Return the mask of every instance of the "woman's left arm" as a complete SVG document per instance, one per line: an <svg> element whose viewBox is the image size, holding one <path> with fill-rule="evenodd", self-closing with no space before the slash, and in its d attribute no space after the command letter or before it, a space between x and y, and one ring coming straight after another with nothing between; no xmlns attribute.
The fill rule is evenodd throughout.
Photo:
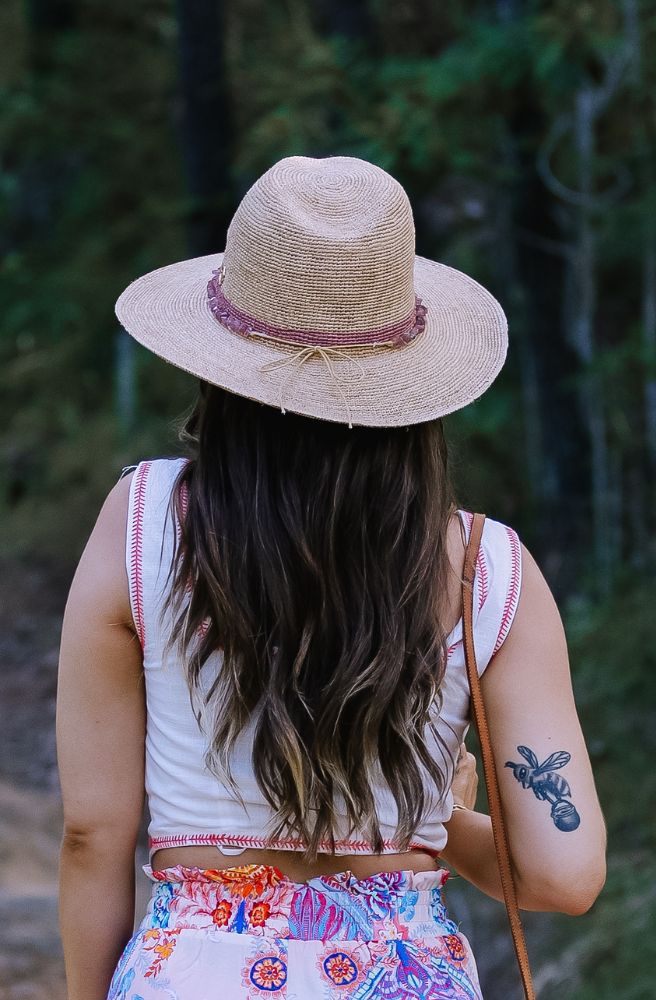
<svg viewBox="0 0 656 1000"><path fill-rule="evenodd" d="M68 596L62 627L57 694L57 754L64 809L64 826L60 857L60 892L59 915L68 986L68 1000L105 1000L114 968L134 928L134 855L144 802L145 704L141 648L132 623L125 559L125 542L130 474L115 485L105 502L79 562Z"/></svg>

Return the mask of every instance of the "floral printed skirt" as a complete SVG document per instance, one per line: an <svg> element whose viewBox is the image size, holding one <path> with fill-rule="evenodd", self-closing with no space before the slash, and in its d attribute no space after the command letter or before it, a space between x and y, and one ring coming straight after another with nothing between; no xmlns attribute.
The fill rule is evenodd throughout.
<svg viewBox="0 0 656 1000"><path fill-rule="evenodd" d="M295 883L274 866L254 865L216 870L178 866L156 871L146 865L143 869L154 884L146 915L123 951L113 976L107 1000L253 1000L273 994L286 1000L468 1000L481 1000L476 966L468 940L448 917L441 892L449 873L445 868L426 872L394 871L359 879L349 871Z"/></svg>

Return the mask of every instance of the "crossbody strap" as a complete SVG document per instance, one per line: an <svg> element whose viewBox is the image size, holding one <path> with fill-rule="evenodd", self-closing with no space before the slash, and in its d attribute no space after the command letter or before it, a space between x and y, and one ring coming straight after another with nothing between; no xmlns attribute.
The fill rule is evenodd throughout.
<svg viewBox="0 0 656 1000"><path fill-rule="evenodd" d="M476 563L485 519L485 514L474 513L465 558L462 584L464 653L470 689L472 713L479 737L483 767L496 852L507 912L526 1000L536 1000L532 980L527 949L520 917L506 828L503 815L499 785L493 755L487 718L481 690L477 666L473 633L473 589Z"/></svg>

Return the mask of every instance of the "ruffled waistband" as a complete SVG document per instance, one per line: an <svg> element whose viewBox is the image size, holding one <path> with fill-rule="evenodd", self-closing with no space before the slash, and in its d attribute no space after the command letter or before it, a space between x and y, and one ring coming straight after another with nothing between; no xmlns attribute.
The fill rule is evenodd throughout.
<svg viewBox="0 0 656 1000"><path fill-rule="evenodd" d="M146 864L141 868L152 882L190 882L215 883L244 888L250 884L259 891L281 884L302 888L315 885L319 888L335 884L357 890L358 885L364 890L373 885L383 885L406 889L425 890L442 887L451 876L451 872L444 868L415 872L411 869L377 873L359 879L350 869L330 875L318 876L304 882L295 882L275 866L255 864L214 869L178 865L157 870Z"/></svg>
<svg viewBox="0 0 656 1000"><path fill-rule="evenodd" d="M203 869L178 865L157 871L144 864L143 871L155 885L140 929L150 934L165 928L199 928L210 934L232 932L301 940L373 940L394 938L411 939L428 934L457 934L457 925L448 918L442 897L442 888L451 874L447 869L425 871L397 870L359 878L349 870L329 875L317 876L305 882L296 882L272 865L250 865L219 869Z"/></svg>

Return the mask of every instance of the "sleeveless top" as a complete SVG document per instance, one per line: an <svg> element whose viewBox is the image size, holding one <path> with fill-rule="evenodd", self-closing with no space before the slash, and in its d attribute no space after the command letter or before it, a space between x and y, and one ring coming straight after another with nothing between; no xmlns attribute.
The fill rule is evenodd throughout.
<svg viewBox="0 0 656 1000"><path fill-rule="evenodd" d="M157 458L122 470L136 470L130 485L126 545L126 559L132 615L142 649L147 709L145 759L145 783L149 809L149 861L157 849L186 845L215 845L223 854L237 854L250 847L302 850L305 844L291 836L271 843L266 838L273 811L258 787L251 764L251 725L239 735L232 760L233 773L243 800L241 804L204 764L208 727L203 726L201 699L192 704L182 664L173 653L163 655L170 617L160 616L179 524L173 525L167 511L174 480L188 458ZM508 634L518 602L521 583L521 547L516 531L501 522L486 517L474 583L474 638L480 675ZM444 742L428 738L450 781L459 747L469 727L469 691L463 652L462 617L447 638L448 658L442 689L442 705L437 716L437 729ZM448 841L444 823L452 817L453 799L450 788L438 803L436 794L408 849L421 849L437 856ZM380 771L370 775L386 854L400 852L394 840L397 814L395 801ZM336 831L335 854L374 853L363 832L348 832L343 811L337 810L344 818L343 829ZM201 691L207 690L223 659L219 649L211 655L201 672ZM468 539L472 520L471 512L459 510ZM320 849L333 853L333 844L326 842Z"/></svg>

